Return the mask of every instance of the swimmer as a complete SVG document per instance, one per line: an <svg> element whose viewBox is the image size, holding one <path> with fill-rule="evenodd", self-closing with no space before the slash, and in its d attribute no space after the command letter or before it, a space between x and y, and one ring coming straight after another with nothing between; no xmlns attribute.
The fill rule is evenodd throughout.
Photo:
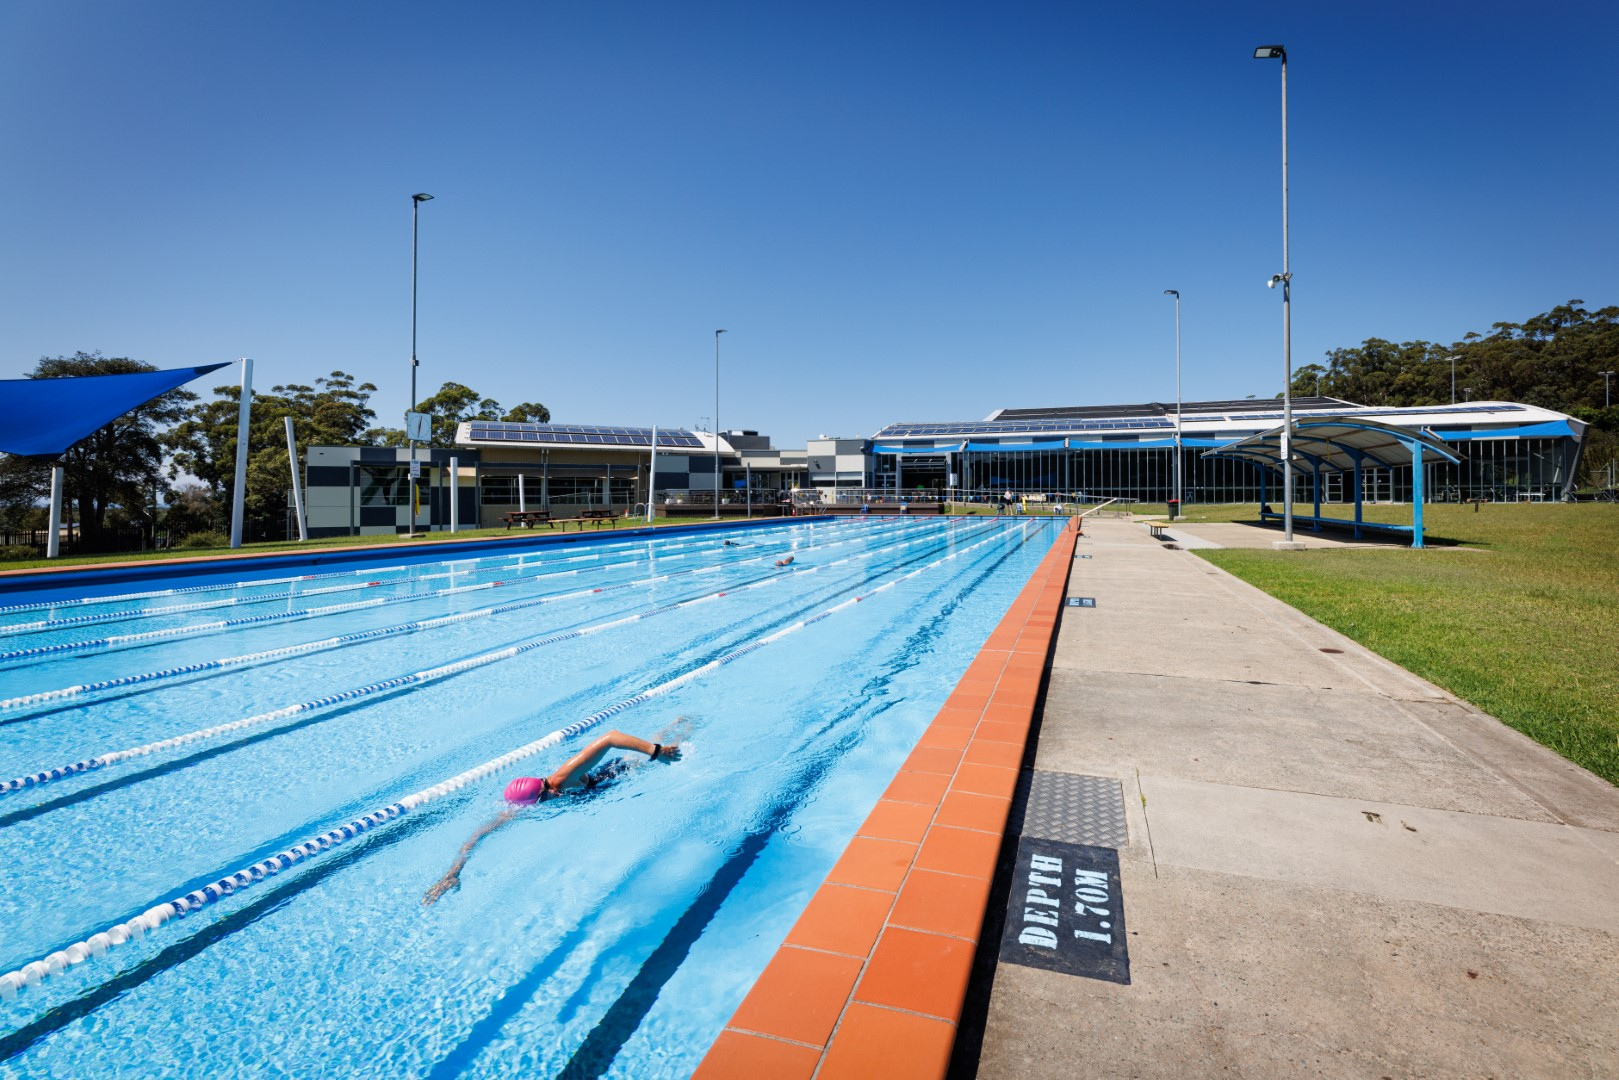
<svg viewBox="0 0 1619 1080"><path fill-rule="evenodd" d="M628 750L647 755L648 760L669 763L680 760L683 751L678 743L656 743L614 730L596 739L552 773L544 777L518 777L507 785L504 796L511 806L475 831L462 847L447 873L427 891L422 901L423 905L432 905L446 893L460 887L459 875L476 846L487 836L515 819L524 808L542 803L571 790L588 790L635 766L623 761L616 761L600 771L592 771L612 749Z"/></svg>
<svg viewBox="0 0 1619 1080"><path fill-rule="evenodd" d="M785 567L792 564L794 560L794 555L788 555L783 559L777 560L774 565L777 567Z"/></svg>
<svg viewBox="0 0 1619 1080"><path fill-rule="evenodd" d="M728 539L723 542L723 546L729 547L736 546L741 546L736 542Z"/></svg>

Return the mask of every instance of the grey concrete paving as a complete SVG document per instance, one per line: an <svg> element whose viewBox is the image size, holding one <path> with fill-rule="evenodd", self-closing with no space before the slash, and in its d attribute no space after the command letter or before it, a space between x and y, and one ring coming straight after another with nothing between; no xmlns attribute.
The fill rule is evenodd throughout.
<svg viewBox="0 0 1619 1080"><path fill-rule="evenodd" d="M1619 1077L1619 791L1463 703L1175 546L1152 540L1138 522L1087 523L1068 593L1096 597L1096 608L1064 609L1035 760L1036 770L1116 777L1123 783L1130 838L1120 856L1133 981L1121 985L1008 964L996 967L978 1071L988 1078L1281 1076Z"/></svg>

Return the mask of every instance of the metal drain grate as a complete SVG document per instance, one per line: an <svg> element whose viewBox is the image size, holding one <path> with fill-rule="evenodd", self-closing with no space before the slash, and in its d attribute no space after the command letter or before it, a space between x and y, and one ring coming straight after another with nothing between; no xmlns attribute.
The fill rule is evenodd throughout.
<svg viewBox="0 0 1619 1080"><path fill-rule="evenodd" d="M1119 848L1129 845L1121 782L1116 778L1037 771L1032 776L1022 828L1022 835L1101 847Z"/></svg>

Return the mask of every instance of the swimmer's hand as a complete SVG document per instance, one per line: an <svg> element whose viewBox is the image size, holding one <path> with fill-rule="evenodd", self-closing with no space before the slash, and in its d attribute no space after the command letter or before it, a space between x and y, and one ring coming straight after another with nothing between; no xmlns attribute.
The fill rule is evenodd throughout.
<svg viewBox="0 0 1619 1080"><path fill-rule="evenodd" d="M672 763L681 759L683 752L679 744L668 744L661 747L656 758L659 761Z"/></svg>
<svg viewBox="0 0 1619 1080"><path fill-rule="evenodd" d="M423 906L430 906L438 901L445 893L458 889L460 884L458 871L452 871L429 889L421 902Z"/></svg>

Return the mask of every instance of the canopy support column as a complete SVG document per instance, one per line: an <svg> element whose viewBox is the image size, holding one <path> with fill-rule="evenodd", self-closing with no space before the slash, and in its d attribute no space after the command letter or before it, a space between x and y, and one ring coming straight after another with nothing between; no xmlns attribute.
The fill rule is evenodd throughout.
<svg viewBox="0 0 1619 1080"><path fill-rule="evenodd" d="M242 546L243 528L252 388L252 359L240 358L242 366L237 433L237 445L234 478L230 548L237 549Z"/></svg>
<svg viewBox="0 0 1619 1080"><path fill-rule="evenodd" d="M1354 467L1354 539L1361 539L1362 535L1361 524L1363 520L1363 461L1364 455L1358 452L1353 453Z"/></svg>
<svg viewBox="0 0 1619 1080"><path fill-rule="evenodd" d="M1320 528L1322 488L1321 472L1322 464L1320 458L1312 458L1313 513L1316 520L1314 524L1314 531L1319 532Z"/></svg>
<svg viewBox="0 0 1619 1080"><path fill-rule="evenodd" d="M50 559L58 558L60 554L60 529L62 518L63 491L65 470L60 461L52 464L49 518L47 525L47 546L46 557Z"/></svg>
<svg viewBox="0 0 1619 1080"><path fill-rule="evenodd" d="M1423 532L1424 473L1422 457L1422 445L1413 441L1410 445L1412 452L1413 548L1421 548L1425 547Z"/></svg>
<svg viewBox="0 0 1619 1080"><path fill-rule="evenodd" d="M293 419L290 415L284 418L292 476L295 514L297 520L299 542L308 541L307 525L302 488L298 472Z"/></svg>

